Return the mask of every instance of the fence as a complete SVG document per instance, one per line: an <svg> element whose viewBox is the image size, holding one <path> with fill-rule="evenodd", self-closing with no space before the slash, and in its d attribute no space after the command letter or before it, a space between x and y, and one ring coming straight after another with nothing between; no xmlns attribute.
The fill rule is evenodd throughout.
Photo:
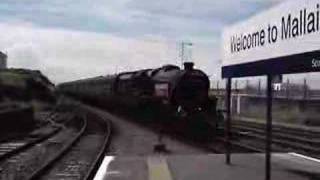
<svg viewBox="0 0 320 180"><path fill-rule="evenodd" d="M300 82L296 80L294 82L289 79L282 83L273 83L273 95L275 98L300 99L320 99L320 89L311 89L306 78L303 78ZM265 84L264 80L260 79L255 81L247 80L234 80L232 86L232 94L243 94L255 96L265 96L266 91ZM221 81L213 81L210 91L210 95L224 95L225 91L224 85L225 81L219 80Z"/></svg>
<svg viewBox="0 0 320 180"><path fill-rule="evenodd" d="M311 89L306 79L303 79L299 82L293 82L288 79L283 83L279 84L274 84L273 95L274 93L273 100L273 114L275 121L288 123L301 124L320 125L320 91L316 89ZM260 120L264 120L265 118L266 103L265 99L266 95L265 83L263 80L253 81L248 80L240 81L234 80L232 86L232 92L231 109L233 116L252 118ZM211 87L210 96L216 96L218 99L218 108L223 109L225 108L225 88L220 88L222 85L221 81L217 81Z"/></svg>

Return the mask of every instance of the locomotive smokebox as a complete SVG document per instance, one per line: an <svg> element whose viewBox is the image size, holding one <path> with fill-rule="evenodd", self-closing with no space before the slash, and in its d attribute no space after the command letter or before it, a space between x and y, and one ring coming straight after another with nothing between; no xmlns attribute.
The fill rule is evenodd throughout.
<svg viewBox="0 0 320 180"><path fill-rule="evenodd" d="M193 62L185 62L184 65L184 69L188 71L191 70L193 70L194 64Z"/></svg>

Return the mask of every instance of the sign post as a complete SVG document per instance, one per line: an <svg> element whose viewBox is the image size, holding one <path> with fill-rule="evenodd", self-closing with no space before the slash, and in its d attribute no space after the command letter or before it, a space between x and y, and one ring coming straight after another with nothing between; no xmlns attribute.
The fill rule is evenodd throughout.
<svg viewBox="0 0 320 180"><path fill-rule="evenodd" d="M271 153L272 147L271 149L272 141L272 77L273 79L272 75L267 75L267 110L266 115L267 119L266 126L266 150L265 173L265 178L266 180L270 180L271 178Z"/></svg>
<svg viewBox="0 0 320 180"><path fill-rule="evenodd" d="M231 91L232 79L230 78L227 79L226 90L226 96L227 96L226 100L227 112L226 110L227 116L225 127L225 134L226 140L225 138L226 152L226 164L231 164L231 145L230 141L231 137L230 138L231 134Z"/></svg>

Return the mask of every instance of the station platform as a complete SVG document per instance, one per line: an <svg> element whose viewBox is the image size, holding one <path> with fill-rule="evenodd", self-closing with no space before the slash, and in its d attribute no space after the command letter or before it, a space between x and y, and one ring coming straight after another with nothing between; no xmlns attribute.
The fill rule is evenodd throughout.
<svg viewBox="0 0 320 180"><path fill-rule="evenodd" d="M232 154L232 165L225 165L225 154L200 154L198 155L173 155L135 156L106 156L97 173L94 180L120 180L118 179L129 180L265 180L265 161L264 154ZM272 156L272 180L284 180L288 179L293 180L313 180L320 179L320 160L303 156L295 153L274 153Z"/></svg>

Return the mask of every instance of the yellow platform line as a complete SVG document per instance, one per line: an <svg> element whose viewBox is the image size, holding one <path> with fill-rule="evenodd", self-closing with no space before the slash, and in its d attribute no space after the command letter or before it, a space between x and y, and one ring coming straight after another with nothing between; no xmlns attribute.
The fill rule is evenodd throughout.
<svg viewBox="0 0 320 180"><path fill-rule="evenodd" d="M148 167L149 176L149 180L172 180L172 177L166 160L165 157L159 156L155 156L153 157L149 157L147 161Z"/></svg>

